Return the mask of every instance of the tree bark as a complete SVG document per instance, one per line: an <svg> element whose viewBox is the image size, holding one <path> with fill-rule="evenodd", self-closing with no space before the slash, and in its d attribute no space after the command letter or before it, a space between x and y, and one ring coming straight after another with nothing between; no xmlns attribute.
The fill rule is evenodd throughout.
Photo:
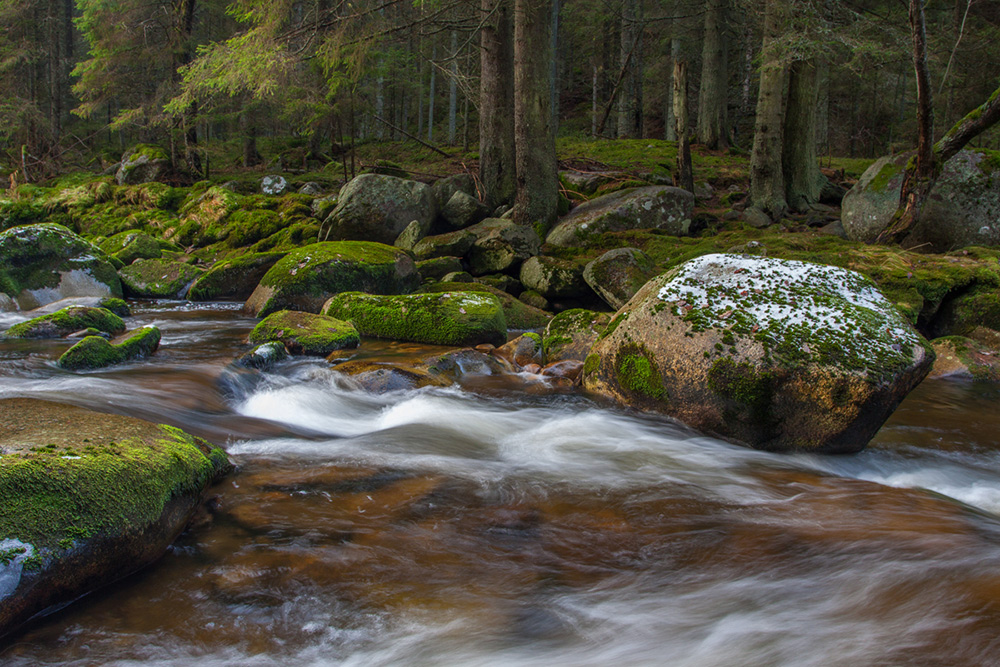
<svg viewBox="0 0 1000 667"><path fill-rule="evenodd" d="M726 31L726 13L728 9L726 0L708 0L705 6L704 35L697 126L697 135L699 142L714 150L724 150L728 148L727 114L728 98L728 81Z"/></svg>
<svg viewBox="0 0 1000 667"><path fill-rule="evenodd" d="M427 141L433 144L435 95L436 77L436 66L434 62L437 58L437 47L436 44L432 47L432 52L430 68L430 80L428 106L427 121Z"/></svg>
<svg viewBox="0 0 1000 667"><path fill-rule="evenodd" d="M675 133L677 137L677 186L693 192L694 188L688 129L688 115L687 108L688 104L687 91L688 84L687 69L687 62L683 59L677 59L674 63L672 80L673 84L672 98L673 104L673 114L675 121Z"/></svg>
<svg viewBox="0 0 1000 667"><path fill-rule="evenodd" d="M482 0L481 9L487 19L481 30L481 68L479 117L480 139L480 178L483 184L485 204L492 209L500 205L512 205L516 190L514 123L514 91L511 0Z"/></svg>
<svg viewBox="0 0 1000 667"><path fill-rule="evenodd" d="M783 155L783 129L785 92L787 80L786 68L780 61L775 53L774 42L779 37L784 13L784 0L767 0L765 13L763 56L756 113L754 140L750 168L750 190L749 197L751 205L766 213L773 220L779 219L787 209L782 161Z"/></svg>
<svg viewBox="0 0 1000 667"><path fill-rule="evenodd" d="M641 113L636 104L638 81L636 52L641 35L637 17L637 0L624 0L622 8L619 55L623 75L621 90L618 95L618 111L617 138L637 138L641 132Z"/></svg>
<svg viewBox="0 0 1000 667"><path fill-rule="evenodd" d="M818 74L814 59L797 61L792 64L789 71L788 99L783 136L783 168L786 187L786 200L790 208L798 212L805 212L818 202L826 180L820 171L816 149L816 122L818 103Z"/></svg>
<svg viewBox="0 0 1000 667"><path fill-rule="evenodd" d="M449 90L449 107L448 130L448 144L452 146L456 145L457 119L457 96L458 60L457 31L451 30L451 56Z"/></svg>
<svg viewBox="0 0 1000 667"><path fill-rule="evenodd" d="M550 61L551 0L515 0L514 21L514 105L515 161L517 190L512 218L519 224L535 226L542 234L556 218L558 199L557 166L549 91Z"/></svg>

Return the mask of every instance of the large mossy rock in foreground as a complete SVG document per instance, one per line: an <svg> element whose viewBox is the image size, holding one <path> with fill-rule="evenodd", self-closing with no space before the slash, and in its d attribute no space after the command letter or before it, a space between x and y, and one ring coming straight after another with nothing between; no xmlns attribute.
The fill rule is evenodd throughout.
<svg viewBox="0 0 1000 667"><path fill-rule="evenodd" d="M328 238L335 240L363 240L392 244L403 230L414 220L418 221L422 234L426 235L437 214L437 206L430 186L416 181L378 174L363 174L351 180L341 190L336 208L330 213L327 223L330 227Z"/></svg>
<svg viewBox="0 0 1000 667"><path fill-rule="evenodd" d="M333 317L351 321L363 335L394 340L457 346L475 345L482 343L501 345L506 342L507 327L503 309L498 299L489 293L464 292L460 291L431 294L393 295L371 295L355 292L339 294L330 299L324 307L324 313Z"/></svg>
<svg viewBox="0 0 1000 667"><path fill-rule="evenodd" d="M121 317L104 308L84 306L69 306L55 312L33 318L15 325L2 334L2 337L13 338L60 338L76 332L92 328L114 336L125 331L125 325Z"/></svg>
<svg viewBox="0 0 1000 667"><path fill-rule="evenodd" d="M834 267L776 259L714 254L696 258L650 281L617 313L586 359L583 382L585 389L635 407L665 413L698 430L761 449L780 451L857 452L866 444L909 391L927 374L935 357L933 351L870 280L854 272Z"/></svg>
<svg viewBox="0 0 1000 667"><path fill-rule="evenodd" d="M985 150L962 150L942 166L941 172L906 240L907 247L919 246L922 252L945 252L968 246L1000 246L1000 152ZM844 198L842 204L842 222L849 239L872 244L890 222L898 207L905 168L913 153L906 153L895 156L883 157L870 166Z"/></svg>
<svg viewBox="0 0 1000 667"><path fill-rule="evenodd" d="M257 324L248 337L248 342L252 344L279 342L292 354L326 356L337 350L355 348L360 344L360 337L356 328L350 323L324 315L285 310L273 313Z"/></svg>
<svg viewBox="0 0 1000 667"><path fill-rule="evenodd" d="M60 356L57 363L61 367L68 370L94 370L149 356L155 352L159 345L161 337L159 329L154 326L146 326L109 341L100 336L87 336Z"/></svg>
<svg viewBox="0 0 1000 667"><path fill-rule="evenodd" d="M62 225L48 223L11 228L0 234L0 308L16 308L30 310L67 297L111 296L122 297L121 282L108 257L95 246Z"/></svg>
<svg viewBox="0 0 1000 667"><path fill-rule="evenodd" d="M41 611L67 603L156 561L184 528L199 507L204 489L231 468L225 452L177 429L132 418L33 399L0 399L0 562L0 637L7 634Z"/></svg>
<svg viewBox="0 0 1000 667"><path fill-rule="evenodd" d="M245 310L257 316L265 316L283 309L318 312L329 297L340 292L353 291L386 294L411 293L419 284L420 276L414 263L408 254L396 248L379 243L353 241L316 243L293 251L275 264L266 274L245 304Z"/></svg>
<svg viewBox="0 0 1000 667"><path fill-rule="evenodd" d="M684 236L689 233L694 203L694 194L682 189L668 186L648 186L620 191L591 200L575 208L558 223L546 237L546 242L556 246L571 246L584 245L592 236L607 232L625 231L636 229L659 229L672 236Z"/></svg>

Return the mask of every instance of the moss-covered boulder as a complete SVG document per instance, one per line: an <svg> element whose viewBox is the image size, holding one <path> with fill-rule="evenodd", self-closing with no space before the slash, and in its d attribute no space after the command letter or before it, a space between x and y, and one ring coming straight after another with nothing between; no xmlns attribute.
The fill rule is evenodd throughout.
<svg viewBox="0 0 1000 667"><path fill-rule="evenodd" d="M539 330L546 326L552 314L522 302L508 293L490 286L474 282L467 283L461 282L442 282L431 284L423 288L424 292L438 293L447 292L471 292L492 294L500 301L508 328L518 330Z"/></svg>
<svg viewBox="0 0 1000 667"><path fill-rule="evenodd" d="M957 336L937 338L931 342L936 355L935 363L928 377L942 377L990 382L1000 382L1000 353L995 349L990 348L973 339Z"/></svg>
<svg viewBox="0 0 1000 667"><path fill-rule="evenodd" d="M418 260L427 260L435 258L451 256L458 257L464 257L471 249L477 238L474 232L467 229L452 232L423 237L412 246L412 254Z"/></svg>
<svg viewBox="0 0 1000 667"><path fill-rule="evenodd" d="M559 221L547 236L545 241L556 246L570 246L583 245L594 236L607 232L617 232L635 229L658 229L673 236L683 236L689 234L694 204L694 194L682 189L668 186L649 186L620 191L591 200L577 207Z"/></svg>
<svg viewBox="0 0 1000 667"><path fill-rule="evenodd" d="M273 341L256 345L253 349L243 354L233 362L235 366L260 370L267 370L271 368L276 364L289 358L289 354L287 349L281 342Z"/></svg>
<svg viewBox="0 0 1000 667"><path fill-rule="evenodd" d="M572 262L551 257L539 255L528 259L520 266L520 281L525 288L536 291L548 299L570 298L588 295L591 291L583 277L583 269Z"/></svg>
<svg viewBox="0 0 1000 667"><path fill-rule="evenodd" d="M621 308L656 272L653 261L650 257L637 248L618 248L605 253L585 266L583 276L587 284L610 306L615 309Z"/></svg>
<svg viewBox="0 0 1000 667"><path fill-rule="evenodd" d="M358 241L341 241L316 243L293 251L275 264L264 276L245 304L245 309L257 316L265 316L283 309L318 312L329 296L346 291L359 291L384 294L411 293L419 284L419 274L413 261L405 252L384 244Z"/></svg>
<svg viewBox="0 0 1000 667"><path fill-rule="evenodd" d="M225 240L229 231L226 223L230 215L241 209L242 197L229 190L215 185L203 191L193 188L191 193L181 206L179 223L164 234L165 238L184 247L193 246L201 247Z"/></svg>
<svg viewBox="0 0 1000 667"><path fill-rule="evenodd" d="M506 342L507 325L503 309L498 299L490 294L463 291L427 294L395 295L373 295L356 292L342 293L331 298L323 308L327 315L351 321L363 335L386 339L444 345L461 346L485 343L500 345Z"/></svg>
<svg viewBox="0 0 1000 667"><path fill-rule="evenodd" d="M281 342L290 354L317 356L325 356L337 350L357 347L360 343L360 337L357 329L351 323L325 315L296 311L283 310L270 314L255 327L248 336L248 343L255 344L274 342Z"/></svg>
<svg viewBox="0 0 1000 667"><path fill-rule="evenodd" d="M417 220L425 236L437 214L437 208L430 187L422 183L393 176L374 174L361 174L346 184L339 194L337 206L330 214L326 222L329 227L329 234L326 238L334 240L362 240L392 244L410 222Z"/></svg>
<svg viewBox="0 0 1000 667"><path fill-rule="evenodd" d="M60 338L81 330L92 328L115 336L125 331L125 324L119 316L108 310L101 308L82 306L70 306L49 314L39 316L15 325L3 333L3 337L14 338Z"/></svg>
<svg viewBox="0 0 1000 667"><path fill-rule="evenodd" d="M550 363L568 360L584 361L598 338L605 330L611 318L610 314L581 309L570 309L557 314L547 325L543 334L543 345L546 361Z"/></svg>
<svg viewBox="0 0 1000 667"><path fill-rule="evenodd" d="M781 451L857 452L865 445L908 392L928 373L935 353L869 279L851 271L802 262L718 254L696 258L650 281L616 314L586 359L582 382L587 390L638 408L662 412L704 432L761 449Z"/></svg>
<svg viewBox="0 0 1000 667"><path fill-rule="evenodd" d="M176 299L184 298L194 281L203 274L204 270L185 262L179 262L168 259L140 259L121 269L119 273L126 295L131 297Z"/></svg>
<svg viewBox="0 0 1000 667"><path fill-rule="evenodd" d="M148 326L129 332L109 341L100 336L87 336L60 356L57 363L61 367L68 370L94 370L149 356L158 348L161 336L159 329L154 326Z"/></svg>
<svg viewBox="0 0 1000 667"><path fill-rule="evenodd" d="M100 249L63 226L49 223L12 228L0 234L0 291L21 310L30 310L67 297L104 296L122 297L121 282L110 260Z"/></svg>
<svg viewBox="0 0 1000 667"><path fill-rule="evenodd" d="M541 241L534 229L529 226L517 224L509 220L496 218L487 219L462 231L474 234L475 239L467 255L470 274L481 275L503 272L511 272L516 273L522 262L539 253L541 249Z"/></svg>
<svg viewBox="0 0 1000 667"><path fill-rule="evenodd" d="M118 185L132 185L161 180L168 175L171 169L170 155L163 148L153 145L141 144L131 148L124 153L119 167L115 175Z"/></svg>
<svg viewBox="0 0 1000 667"><path fill-rule="evenodd" d="M135 231L127 231L113 236L100 243L100 247L103 251L126 266L138 259L152 259L161 257L162 251L158 241L150 235Z"/></svg>
<svg viewBox="0 0 1000 667"><path fill-rule="evenodd" d="M487 218L490 212L486 205L473 196L461 191L455 191L440 209L440 217L449 229L461 229L477 223Z"/></svg>
<svg viewBox="0 0 1000 667"><path fill-rule="evenodd" d="M195 280L186 297L194 301L205 301L221 299L231 299L246 300L253 292L263 277L277 262L288 254L287 252L266 252L241 255L218 262Z"/></svg>
<svg viewBox="0 0 1000 667"><path fill-rule="evenodd" d="M439 209L443 208L446 204L456 192L461 192L472 197L477 197L477 187L474 179L470 174L464 173L459 173L436 180L432 185L432 193Z"/></svg>
<svg viewBox="0 0 1000 667"><path fill-rule="evenodd" d="M458 257L446 256L416 262L417 268L423 280L441 280L445 275L463 271L461 260Z"/></svg>
<svg viewBox="0 0 1000 667"><path fill-rule="evenodd" d="M202 504L204 490L232 467L224 451L175 428L113 414L106 414L52 402L24 398L0 400L0 578L0 637L9 634L35 615L70 602L83 595L122 578L159 559Z"/></svg>
<svg viewBox="0 0 1000 667"><path fill-rule="evenodd" d="M920 246L923 251L944 252L968 246L1000 246L1000 151L978 150L962 150L942 166L941 172L907 238L907 246ZM891 220L898 206L905 168L914 153L905 153L900 155L884 157L872 164L842 201L842 222L849 239L873 243Z"/></svg>
<svg viewBox="0 0 1000 667"><path fill-rule="evenodd" d="M122 299L114 297L106 297L99 300L96 305L109 311L120 317L126 317L131 316L131 309L127 302Z"/></svg>

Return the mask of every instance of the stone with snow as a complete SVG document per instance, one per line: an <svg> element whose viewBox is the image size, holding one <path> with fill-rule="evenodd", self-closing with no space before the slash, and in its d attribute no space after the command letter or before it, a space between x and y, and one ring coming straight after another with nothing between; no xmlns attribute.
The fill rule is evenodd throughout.
<svg viewBox="0 0 1000 667"><path fill-rule="evenodd" d="M588 391L640 408L666 414L694 428L735 442L766 450L841 453L860 451L911 389L928 373L935 353L869 279L845 269L795 261L714 253L693 259L650 281L616 314L586 359L582 383Z"/></svg>
<svg viewBox="0 0 1000 667"><path fill-rule="evenodd" d="M288 183L286 179L279 175L269 175L264 177L261 182L261 190L263 194L270 195L282 195L288 190Z"/></svg>

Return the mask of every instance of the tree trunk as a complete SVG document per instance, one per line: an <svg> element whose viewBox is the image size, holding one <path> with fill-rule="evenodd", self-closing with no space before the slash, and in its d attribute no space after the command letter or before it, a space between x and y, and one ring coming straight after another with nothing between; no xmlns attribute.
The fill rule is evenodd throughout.
<svg viewBox="0 0 1000 667"><path fill-rule="evenodd" d="M700 84L697 126L697 135L699 142L714 150L724 150L728 148L727 114L728 98L728 86L726 24L727 0L708 0L705 9L702 73Z"/></svg>
<svg viewBox="0 0 1000 667"><path fill-rule="evenodd" d="M429 143L433 143L434 121L435 92L436 76L436 72L437 68L435 62L437 58L437 47L435 43L432 49L432 54L430 66L430 79L427 122L427 139Z"/></svg>
<svg viewBox="0 0 1000 667"><path fill-rule="evenodd" d="M482 0L482 13L489 18L481 29L481 70L480 93L480 178L483 184L485 202L489 208L513 204L516 188L514 137L514 91L511 0Z"/></svg>
<svg viewBox="0 0 1000 667"><path fill-rule="evenodd" d="M241 132L243 139L243 148L242 167L247 168L255 167L260 164L262 160L261 156L257 148L257 128L252 116L252 111L249 109L244 109L243 113L240 114L239 121Z"/></svg>
<svg viewBox="0 0 1000 667"><path fill-rule="evenodd" d="M779 38L784 12L784 0L767 0L765 15L763 57L757 106L753 149L751 154L749 199L752 206L764 212L773 220L779 219L787 209L784 178L782 165L784 104L787 76L786 68L780 61L775 51L774 41Z"/></svg>
<svg viewBox="0 0 1000 667"><path fill-rule="evenodd" d="M542 234L556 218L558 199L557 164L549 93L550 61L551 0L515 0L514 21L514 105L515 159L517 190L512 218L519 224L535 226Z"/></svg>
<svg viewBox="0 0 1000 667"><path fill-rule="evenodd" d="M458 60L457 31L452 30L451 35L451 57L449 91L448 144L452 146L456 145L457 111L457 96Z"/></svg>
<svg viewBox="0 0 1000 667"><path fill-rule="evenodd" d="M788 98L783 137L783 166L786 189L786 200L790 208L800 213L808 210L819 201L822 189L826 181L819 168L816 149L816 123L818 104L818 73L814 60L801 60L793 63L789 71Z"/></svg>
<svg viewBox="0 0 1000 667"><path fill-rule="evenodd" d="M675 121L675 133L677 137L677 170L676 185L689 191L694 190L689 138L688 133L687 62L683 59L678 59L674 61L672 98L673 104L673 114Z"/></svg>
<svg viewBox="0 0 1000 667"><path fill-rule="evenodd" d="M667 85L668 95L668 100L666 106L665 131L665 139L669 141L674 141L678 140L677 127L677 122L675 116L675 104L673 100L673 88L675 84ZM678 18L672 21L672 33L670 41L670 56L672 66L676 66L676 63L682 58L683 46L682 40L679 33L681 29Z"/></svg>
<svg viewBox="0 0 1000 667"><path fill-rule="evenodd" d="M641 35L637 19L637 0L624 0L622 7L619 56L621 67L624 74L620 91L617 97L618 106L617 138L634 138L639 136L641 127L637 120L636 98L638 85L636 51Z"/></svg>

